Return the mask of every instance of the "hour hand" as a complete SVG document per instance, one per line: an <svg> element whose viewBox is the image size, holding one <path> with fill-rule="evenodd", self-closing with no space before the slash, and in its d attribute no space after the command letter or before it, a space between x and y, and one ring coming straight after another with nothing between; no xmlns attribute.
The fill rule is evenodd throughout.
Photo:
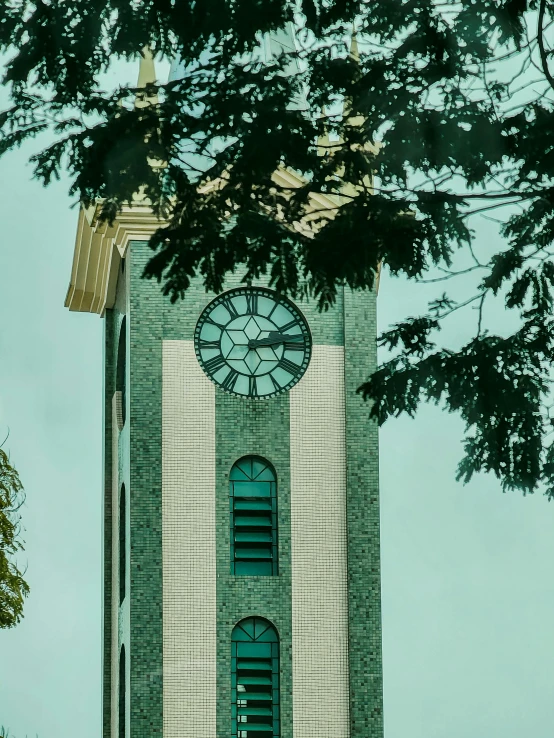
<svg viewBox="0 0 554 738"><path fill-rule="evenodd" d="M266 337L259 339L250 339L248 343L248 348L255 348L263 346L268 346L280 343L303 342L304 338L302 334L284 334L274 331L269 333Z"/></svg>

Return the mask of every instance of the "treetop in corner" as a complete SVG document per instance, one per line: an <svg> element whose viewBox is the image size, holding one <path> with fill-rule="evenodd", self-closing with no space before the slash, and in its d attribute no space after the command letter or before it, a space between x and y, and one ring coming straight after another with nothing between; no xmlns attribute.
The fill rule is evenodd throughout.
<svg viewBox="0 0 554 738"><path fill-rule="evenodd" d="M554 497L554 453L548 400L554 341L552 313L554 214L553 70L553 5L548 0L392 0L377 4L350 0L202 0L141 0L131 3L118 0L12 0L0 6L0 44L9 57L3 81L10 91L11 104L0 116L0 154L49 130L51 143L33 155L36 176L46 184L66 169L71 178L71 193L86 204L100 199L108 221L141 187L163 224L150 241L153 252L144 277L157 279L171 300L183 298L192 278L199 275L209 290L220 291L227 273L242 264L246 282L266 273L274 289L299 297L313 295L323 310L333 304L338 288L372 289L378 264L393 273L421 282L429 271L442 281L462 274L452 268L458 249L466 250L472 263L466 270L483 275L473 295L456 303L445 293L432 301L425 316L410 316L379 337L380 345L394 353L360 388L380 422L403 412L413 414L423 398L460 413L466 424L465 453L457 474L467 482L475 471L493 471L506 489L534 490L540 485ZM101 79L114 58L133 59L147 46L157 58L178 60L178 74L140 90L133 86L102 90ZM475 306L475 337L459 350L436 346L439 329L454 310ZM498 253L482 262L473 250L472 215L494 211L504 243ZM302 216L312 191L341 196L338 213L324 213L312 233L287 227ZM485 300L498 296L517 318L518 328L509 336L495 336L486 330ZM272 54L264 40L288 27L295 29L294 43ZM301 173L305 186L277 185L271 175L282 165ZM216 180L225 183L204 196L201 185Z"/></svg>

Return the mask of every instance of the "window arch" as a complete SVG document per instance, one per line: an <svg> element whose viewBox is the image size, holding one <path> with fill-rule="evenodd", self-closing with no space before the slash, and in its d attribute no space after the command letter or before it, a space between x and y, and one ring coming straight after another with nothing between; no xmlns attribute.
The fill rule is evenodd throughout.
<svg viewBox="0 0 554 738"><path fill-rule="evenodd" d="M230 515L231 573L237 575L278 575L277 505L277 483L274 468L264 459L257 456L247 456L236 462L230 471Z"/></svg>
<svg viewBox="0 0 554 738"><path fill-rule="evenodd" d="M120 651L119 668L119 684L118 707L118 734L119 738L126 738L126 668L125 651L125 647L123 644Z"/></svg>
<svg viewBox="0 0 554 738"><path fill-rule="evenodd" d="M280 732L279 703L279 639L276 629L269 621L258 617L252 617L240 621L232 631L232 676L232 738L279 738Z"/></svg>
<svg viewBox="0 0 554 738"><path fill-rule="evenodd" d="M119 333L118 347L117 352L116 375L116 391L121 392L121 401L122 423L123 425L125 423L126 415L126 317L123 317Z"/></svg>
<svg viewBox="0 0 554 738"><path fill-rule="evenodd" d="M120 490L119 507L119 604L121 605L125 597L126 591L126 503L126 490L123 483Z"/></svg>

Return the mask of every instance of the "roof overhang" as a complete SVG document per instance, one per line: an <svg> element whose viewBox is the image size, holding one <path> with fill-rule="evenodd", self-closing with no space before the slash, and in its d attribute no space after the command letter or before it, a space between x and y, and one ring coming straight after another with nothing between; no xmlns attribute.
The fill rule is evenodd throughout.
<svg viewBox="0 0 554 738"><path fill-rule="evenodd" d="M154 215L147 199L138 194L131 203L124 205L113 224L100 221L101 202L80 209L70 283L64 305L72 311L96 313L101 316L114 305L120 261L125 258L130 241L148 241L156 230L167 225L166 221L160 220ZM310 193L308 206L303 220L293 224L294 229L307 233L320 226L322 212L328 220L334 218L344 199L340 194ZM272 176L277 186L292 189L305 185L306 181L297 172L281 166ZM201 189L206 192L215 187L224 186L224 182L210 182ZM379 269L376 279L376 289L379 281Z"/></svg>
<svg viewBox="0 0 554 738"><path fill-rule="evenodd" d="M113 307L120 261L125 257L130 241L147 241L164 222L157 219L146 201L138 198L132 204L124 206L112 225L100 221L101 202L87 208L81 207L79 214L76 239L70 283L64 305L73 311L96 313L102 316L106 309Z"/></svg>

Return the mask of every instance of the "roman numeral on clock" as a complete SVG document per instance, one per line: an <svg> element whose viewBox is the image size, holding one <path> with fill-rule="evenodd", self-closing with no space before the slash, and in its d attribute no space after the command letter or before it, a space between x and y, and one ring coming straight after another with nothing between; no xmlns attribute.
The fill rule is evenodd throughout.
<svg viewBox="0 0 554 738"><path fill-rule="evenodd" d="M258 314L258 295L250 293L246 295L247 313L252 314Z"/></svg>
<svg viewBox="0 0 554 738"><path fill-rule="evenodd" d="M298 323L297 320L293 319L286 324L282 326L281 325L279 329L282 333L286 333L289 330L295 327L298 327Z"/></svg>
<svg viewBox="0 0 554 738"><path fill-rule="evenodd" d="M231 316L231 320L232 320L236 319L239 315L236 308L231 299L228 299L224 304L225 308L227 309Z"/></svg>
<svg viewBox="0 0 554 738"><path fill-rule="evenodd" d="M284 349L287 351L301 351L303 352L305 348L304 340L302 336L302 341L294 342L290 341L284 343Z"/></svg>
<svg viewBox="0 0 554 738"><path fill-rule="evenodd" d="M269 376L272 382L273 386L276 391L278 391L282 389L282 386L277 382L272 373L270 373Z"/></svg>
<svg viewBox="0 0 554 738"><path fill-rule="evenodd" d="M253 396L258 394L257 385L257 378L254 376L250 376L249 379L249 395Z"/></svg>
<svg viewBox="0 0 554 738"><path fill-rule="evenodd" d="M208 340L204 339L200 339L198 342L198 345L201 350L218 349L219 349L219 341Z"/></svg>
<svg viewBox="0 0 554 738"><path fill-rule="evenodd" d="M207 321L205 322L215 326L216 327L221 331L224 329L225 325L217 322L211 316L207 316L205 320Z"/></svg>
<svg viewBox="0 0 554 738"><path fill-rule="evenodd" d="M233 369L231 369L227 376L222 380L221 385L225 390L233 391L238 377L239 375L237 371Z"/></svg>
<svg viewBox="0 0 554 738"><path fill-rule="evenodd" d="M218 371L227 365L223 357L219 353L218 355L204 362L204 364L207 371L212 374Z"/></svg>
<svg viewBox="0 0 554 738"><path fill-rule="evenodd" d="M278 366L292 375L295 376L299 369L299 365L285 358L281 358L278 364Z"/></svg>

